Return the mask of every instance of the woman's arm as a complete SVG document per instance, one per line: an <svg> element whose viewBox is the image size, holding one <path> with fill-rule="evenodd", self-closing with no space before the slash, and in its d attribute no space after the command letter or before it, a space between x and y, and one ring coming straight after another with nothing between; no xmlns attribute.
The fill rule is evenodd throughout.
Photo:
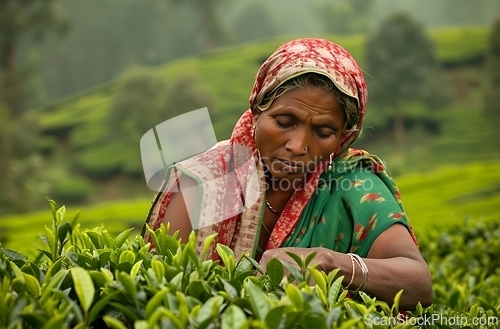
<svg viewBox="0 0 500 329"><path fill-rule="evenodd" d="M400 300L400 309L413 310L419 301L425 307L429 306L433 301L432 280L427 264L423 259L405 227L400 224L394 224L378 236L372 245L366 258L363 259L368 269L368 280L364 290L368 294L391 305L396 294L403 288L403 293ZM352 263L349 255L323 248L281 248L266 251L262 257L261 264L265 268L266 263L274 257L294 264L286 252L290 252L305 256L315 251L318 252L313 261L321 269L328 273L336 268L340 268L339 275L344 275L343 285L347 287L352 275ZM355 261L355 277L350 289L355 290L360 286L363 280L362 270Z"/></svg>
<svg viewBox="0 0 500 329"><path fill-rule="evenodd" d="M173 196L167 206L162 222L165 223L170 222L170 228L169 233L170 235L179 230L179 236L182 240L183 243L186 243L192 230L192 226L190 216L195 208L195 204L197 195L197 184L195 180L187 176L182 176L179 181L177 192L173 192ZM156 206L160 206L159 202Z"/></svg>

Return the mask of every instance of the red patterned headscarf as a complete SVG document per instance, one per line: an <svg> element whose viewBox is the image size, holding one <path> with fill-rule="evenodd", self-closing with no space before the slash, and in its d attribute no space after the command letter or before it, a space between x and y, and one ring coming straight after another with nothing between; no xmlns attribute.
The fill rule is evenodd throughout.
<svg viewBox="0 0 500 329"><path fill-rule="evenodd" d="M342 47L328 40L315 38L304 38L290 41L279 47L262 65L256 76L255 82L249 100L251 106L260 103L266 95L288 80L304 73L317 73L328 77L341 92L357 100L359 112L359 120L356 125L342 141L341 150L345 149L357 139L361 133L367 98L367 88L362 71L352 56Z"/></svg>

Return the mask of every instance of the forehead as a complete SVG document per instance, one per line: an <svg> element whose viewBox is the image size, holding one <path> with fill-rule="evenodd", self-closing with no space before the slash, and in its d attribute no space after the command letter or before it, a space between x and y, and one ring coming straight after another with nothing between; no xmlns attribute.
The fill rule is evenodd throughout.
<svg viewBox="0 0 500 329"><path fill-rule="evenodd" d="M328 91L313 87L298 87L287 91L282 94L282 95L275 99L269 110L280 111L306 111L311 113L309 114L324 116L333 116L344 115L344 108L336 98L332 91Z"/></svg>

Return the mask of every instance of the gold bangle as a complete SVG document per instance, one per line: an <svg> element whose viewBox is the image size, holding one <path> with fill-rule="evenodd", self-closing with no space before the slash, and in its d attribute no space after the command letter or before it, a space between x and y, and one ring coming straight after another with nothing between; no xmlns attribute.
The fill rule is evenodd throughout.
<svg viewBox="0 0 500 329"><path fill-rule="evenodd" d="M352 265L352 273L350 281L345 288L346 290L350 287L354 280L355 274L355 261L354 256L350 253L346 254L350 257Z"/></svg>

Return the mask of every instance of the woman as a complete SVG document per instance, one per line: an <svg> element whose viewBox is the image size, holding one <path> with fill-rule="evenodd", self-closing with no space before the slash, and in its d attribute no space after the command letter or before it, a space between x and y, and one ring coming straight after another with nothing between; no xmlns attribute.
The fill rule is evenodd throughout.
<svg viewBox="0 0 500 329"><path fill-rule="evenodd" d="M430 274L427 265L420 255L415 237L400 200L399 193L380 160L364 151L348 148L360 135L366 105L367 91L362 72L351 55L340 46L324 39L297 39L282 45L264 62L257 74L250 98L250 109L245 112L236 125L229 141L221 142L209 151L176 165L156 197L148 217L148 224L155 230L163 222L171 222L171 232L179 231L184 242L194 227L197 233L197 244L199 249L208 235L218 232L217 241L231 247L237 258L247 251L264 266L272 257L291 262L286 251L304 255L317 252L313 261L327 273L338 267L345 287L355 291L361 290L391 304L396 293L404 289L399 305L404 309L413 309L419 301L424 306L431 305L433 297ZM212 245L209 257L218 258ZM202 182L215 182L210 187Z"/></svg>

